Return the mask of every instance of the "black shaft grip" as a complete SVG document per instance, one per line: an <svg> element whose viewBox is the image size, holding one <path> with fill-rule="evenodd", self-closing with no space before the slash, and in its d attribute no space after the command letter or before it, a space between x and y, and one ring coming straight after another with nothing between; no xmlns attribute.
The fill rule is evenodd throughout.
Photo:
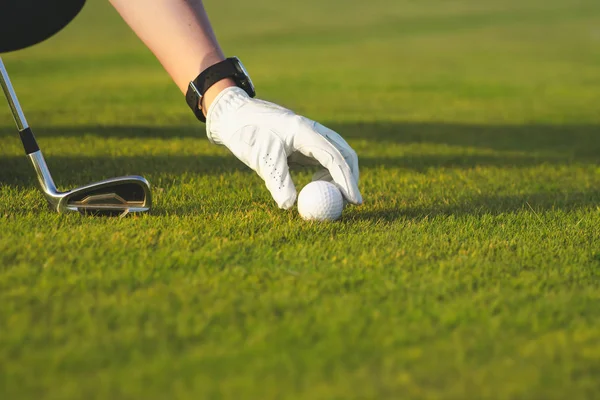
<svg viewBox="0 0 600 400"><path fill-rule="evenodd" d="M36 141L33 133L29 127L27 127L19 132L20 137L27 155L31 154L37 151L39 151L39 147Z"/></svg>

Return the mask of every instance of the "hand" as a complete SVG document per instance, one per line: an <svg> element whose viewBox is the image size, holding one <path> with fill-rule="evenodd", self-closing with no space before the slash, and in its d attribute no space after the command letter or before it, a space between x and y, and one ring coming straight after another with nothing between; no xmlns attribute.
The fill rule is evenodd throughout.
<svg viewBox="0 0 600 400"><path fill-rule="evenodd" d="M224 145L237 157L260 176L280 208L288 209L294 205L297 195L296 189L289 172L288 164L311 165L320 165L325 168L316 173L313 179L332 181L337 185L346 200L353 204L362 204L362 197L358 188L359 171L357 154L340 135L320 124L298 115L289 110L269 102L250 98L242 88L231 87L221 91L211 103L207 113L207 136L212 143Z"/></svg>

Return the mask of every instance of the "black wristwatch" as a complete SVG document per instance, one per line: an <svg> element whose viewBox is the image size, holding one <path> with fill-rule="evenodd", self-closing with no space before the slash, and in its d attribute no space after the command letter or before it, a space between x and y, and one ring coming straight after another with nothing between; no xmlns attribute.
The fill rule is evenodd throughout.
<svg viewBox="0 0 600 400"><path fill-rule="evenodd" d="M255 90L252 82L246 70L240 60L236 57L230 57L225 60L211 66L198 75L194 80L190 82L186 95L186 101L188 105L192 110L199 121L206 122L206 119L199 105L202 97L210 87L220 80L227 78L233 79L236 85L244 90L251 97L255 97Z"/></svg>

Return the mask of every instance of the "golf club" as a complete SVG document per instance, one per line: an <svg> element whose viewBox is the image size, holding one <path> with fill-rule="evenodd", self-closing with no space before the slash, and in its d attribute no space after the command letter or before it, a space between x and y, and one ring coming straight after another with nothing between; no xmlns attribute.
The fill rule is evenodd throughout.
<svg viewBox="0 0 600 400"><path fill-rule="evenodd" d="M84 214L123 216L132 212L145 212L151 209L151 193L149 185L146 179L140 176L126 176L108 179L80 187L64 192L58 192L41 151L26 120L13 88L1 57L0 58L0 83L7 99L17 126L25 151L37 174L42 191L52 208L59 213L70 211L77 211Z"/></svg>

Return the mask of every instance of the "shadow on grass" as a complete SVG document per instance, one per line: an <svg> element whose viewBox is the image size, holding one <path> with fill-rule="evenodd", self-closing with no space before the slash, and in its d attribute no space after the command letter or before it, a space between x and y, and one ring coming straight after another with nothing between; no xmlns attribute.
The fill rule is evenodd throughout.
<svg viewBox="0 0 600 400"><path fill-rule="evenodd" d="M566 125L562 126L536 125L513 126L418 123L371 123L337 124L328 124L350 141L363 141L367 143L413 144L424 143L492 150L486 154L471 151L467 154L401 154L397 156L373 157L360 157L361 168L404 169L422 171L432 168L472 168L480 166L511 167L522 167L539 165L600 164L600 127L591 125ZM226 174L234 172L252 174L250 170L232 156L135 156L127 157L48 157L47 162L59 185L81 184L114 176L132 174L149 176L160 174L179 176L186 174ZM522 195L500 197L496 196L475 197L445 205L437 205L426 208L409 208L362 211L358 209L347 218L391 221L401 218L423 218L436 215L497 214L529 208L540 211L555 208L567 210L591 207L600 204L600 191L585 193L538 192ZM82 134L103 137L152 138L203 137L197 126L177 127L149 127L143 126L91 127L63 127L41 128L37 131L40 138L64 136L76 138ZM38 183L26 157L9 156L0 159L0 184L31 187ZM14 128L2 127L0 131L0 141L18 140ZM173 211L184 213L185 209Z"/></svg>
<svg viewBox="0 0 600 400"><path fill-rule="evenodd" d="M45 159L57 184L67 183L76 183L80 184L116 176L129 175L144 175L167 174L178 176L185 174L214 175L230 173L236 171L249 174L252 172L242 163L232 156L223 157L219 156L168 156L164 156L74 157L50 156ZM10 156L0 158L0 184L8 184L21 187L29 187L37 185L37 180L34 170L26 156Z"/></svg>
<svg viewBox="0 0 600 400"><path fill-rule="evenodd" d="M427 143L505 151L536 152L544 151L563 152L573 152L577 155L595 156L600 148L600 125L546 125L542 124L508 125L461 124L451 123L422 123L402 122L324 123L349 140L365 140L369 142L379 142L401 144ZM99 137L144 138L170 138L185 137L204 138L204 125L198 125L159 127L135 126L101 126L33 127L39 138L64 137L79 137L83 135L94 135ZM9 126L0 126L0 138L9 137L17 138L15 127Z"/></svg>
<svg viewBox="0 0 600 400"><path fill-rule="evenodd" d="M553 210L571 211L581 209L592 209L600 207L600 189L586 192L539 192L514 195L492 196L472 196L467 199L454 201L448 204L441 204L413 207L387 208L363 211L358 209L343 219L347 221L358 221L358 220L391 222L404 219L417 220L436 217L473 215L477 216L488 215L497 215L522 211L538 213Z"/></svg>
<svg viewBox="0 0 600 400"><path fill-rule="evenodd" d="M57 183L66 182L85 182L91 180L98 180L121 175L152 175L161 174L179 176L184 174L201 175L217 175L235 172L244 173L253 172L232 155L224 156L205 155L201 156L169 156L163 155L153 156L85 157L65 157L53 155L46 158L47 163ZM468 169L478 167L527 167L546 164L566 165L575 162L595 165L591 159L574 159L570 157L549 156L479 155L434 155L386 157L360 157L360 168L406 169L421 172L438 168L457 168ZM16 186L27 187L38 184L33 169L26 156L10 156L0 158L0 184L8 184Z"/></svg>

